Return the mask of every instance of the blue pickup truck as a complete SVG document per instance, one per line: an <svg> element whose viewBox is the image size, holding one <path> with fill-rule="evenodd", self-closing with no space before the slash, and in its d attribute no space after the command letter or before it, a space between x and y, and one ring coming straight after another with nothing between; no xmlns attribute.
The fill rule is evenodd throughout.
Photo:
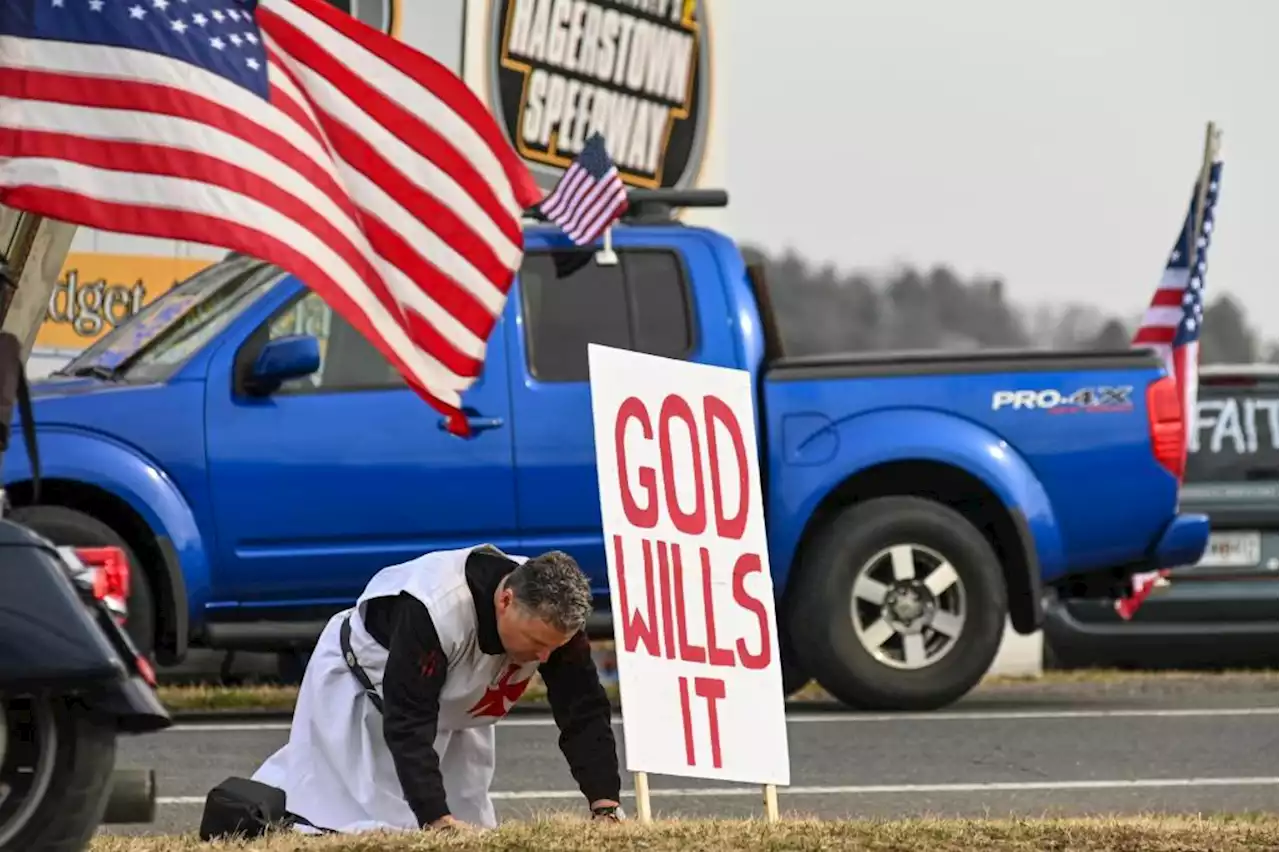
<svg viewBox="0 0 1280 852"><path fill-rule="evenodd" d="M1132 571L1195 563L1207 544L1207 518L1178 512L1184 429L1174 384L1152 353L1015 351L789 356L783 349L763 267L747 262L732 239L714 230L686 225L655 197L634 200L630 221L615 228L616 264L603 264L547 225L529 224L523 267L489 343L483 376L464 396L475 436L456 438L368 343L299 280L255 259L233 255L178 285L33 389L43 475L39 503L33 506L29 463L18 441L3 469L15 516L60 544L124 546L137 570L130 603L134 636L164 664L180 660L190 646L230 649L306 649L330 614L351 604L372 572L426 551L487 541L517 553L561 548L578 558L600 595L599 635L610 631L587 367L588 342L749 371L755 385L764 493L787 689L815 679L845 703L868 708L919 709L943 706L969 691L989 669L1008 619L1023 634L1039 629L1046 586L1066 596L1118 597Z"/></svg>

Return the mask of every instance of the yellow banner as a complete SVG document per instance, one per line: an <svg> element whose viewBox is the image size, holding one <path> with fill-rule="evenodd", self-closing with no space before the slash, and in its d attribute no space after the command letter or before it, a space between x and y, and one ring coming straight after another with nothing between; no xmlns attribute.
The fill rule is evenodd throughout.
<svg viewBox="0 0 1280 852"><path fill-rule="evenodd" d="M51 296L45 321L38 332L35 347L51 349L82 350L176 284L215 262L209 259L97 253L70 253L67 258Z"/></svg>

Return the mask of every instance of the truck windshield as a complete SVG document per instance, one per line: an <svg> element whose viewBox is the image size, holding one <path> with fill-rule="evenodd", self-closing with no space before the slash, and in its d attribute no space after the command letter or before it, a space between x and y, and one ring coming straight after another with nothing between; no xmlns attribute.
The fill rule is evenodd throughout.
<svg viewBox="0 0 1280 852"><path fill-rule="evenodd" d="M261 296L279 273L275 268L253 258L236 256L215 264L178 284L99 340L56 373L60 375L95 375L105 378L124 378L147 381L163 380Z"/></svg>
<svg viewBox="0 0 1280 852"><path fill-rule="evenodd" d="M1234 384L1202 380L1198 393L1197 416L1191 428L1186 475L1186 482L1275 482L1278 474L1277 421L1277 386L1274 381L1263 383L1251 381Z"/></svg>

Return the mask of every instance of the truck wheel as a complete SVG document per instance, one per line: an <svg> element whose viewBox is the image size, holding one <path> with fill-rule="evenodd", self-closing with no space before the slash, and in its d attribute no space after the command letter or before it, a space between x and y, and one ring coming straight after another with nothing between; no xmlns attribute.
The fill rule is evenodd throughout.
<svg viewBox="0 0 1280 852"><path fill-rule="evenodd" d="M788 619L795 652L823 687L846 705L879 710L928 710L948 705L970 691L987 672L1000 646L1007 612L1007 603L999 561L987 539L959 513L938 503L915 497L885 497L857 504L841 512L806 548L793 591Z"/></svg>
<svg viewBox="0 0 1280 852"><path fill-rule="evenodd" d="M115 729L92 721L88 713L68 699L13 697L0 700L0 789L8 793L0 799L0 849L30 852L82 852L100 823L110 794L116 749Z"/></svg>
<svg viewBox="0 0 1280 852"><path fill-rule="evenodd" d="M780 646L779 660L781 668L783 685L783 692L785 697L791 697L808 685L812 678L808 671L800 664L785 632L780 630Z"/></svg>
<svg viewBox="0 0 1280 852"><path fill-rule="evenodd" d="M15 508L8 519L30 528L59 546L94 547L111 546L123 549L130 568L130 590L126 630L139 653L150 659L153 655L155 640L155 610L152 589L137 557L121 536L110 527L92 516L63 506L39 505Z"/></svg>

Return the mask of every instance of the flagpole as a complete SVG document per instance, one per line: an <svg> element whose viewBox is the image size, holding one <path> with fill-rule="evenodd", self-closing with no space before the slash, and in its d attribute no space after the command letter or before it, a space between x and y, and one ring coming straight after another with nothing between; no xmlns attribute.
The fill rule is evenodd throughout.
<svg viewBox="0 0 1280 852"><path fill-rule="evenodd" d="M1221 144L1221 132L1213 122L1207 122L1202 166L1196 190L1194 216L1191 224L1193 229L1187 244L1192 256L1188 260L1189 265L1195 262L1200 252L1198 243L1203 237L1201 231L1203 226L1204 210L1212 166L1217 157ZM1190 269L1191 274L1195 275L1195 269Z"/></svg>

